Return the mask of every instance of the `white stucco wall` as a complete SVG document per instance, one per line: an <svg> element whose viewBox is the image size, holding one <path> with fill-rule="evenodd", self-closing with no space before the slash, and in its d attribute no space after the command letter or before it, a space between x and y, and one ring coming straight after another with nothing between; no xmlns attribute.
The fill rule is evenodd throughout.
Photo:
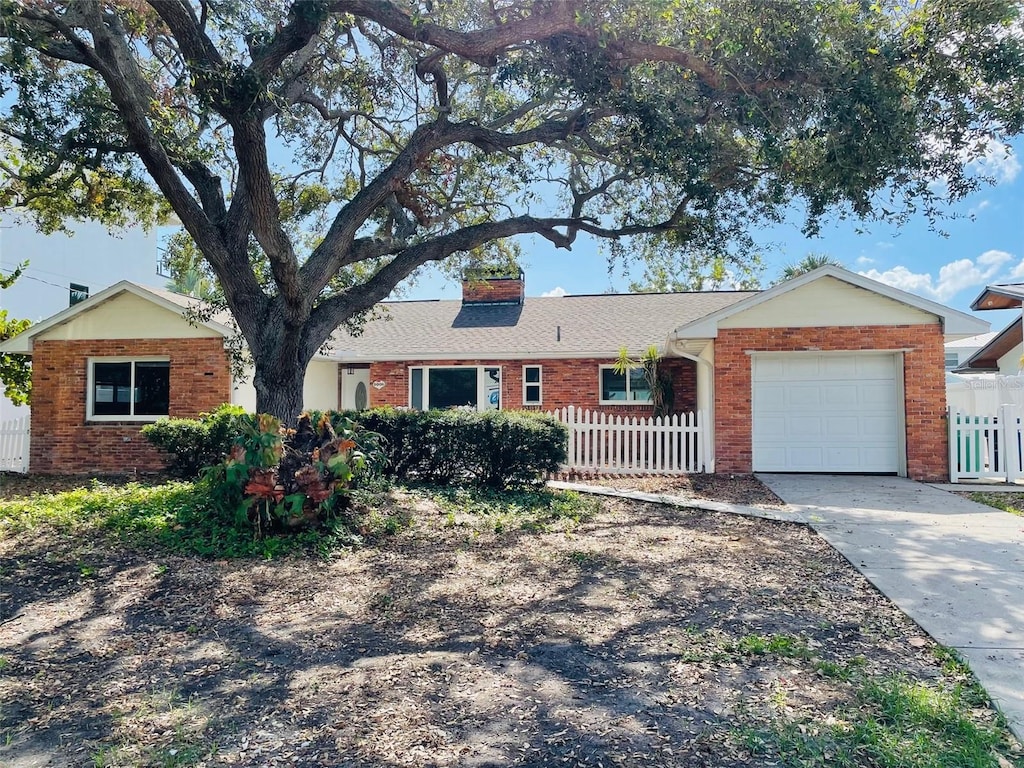
<svg viewBox="0 0 1024 768"><path fill-rule="evenodd" d="M307 369L303 389L303 409L332 410L338 409L338 369L336 363L329 361L319 361L313 360ZM243 407L249 412L256 412L256 392L252 383L253 375L251 370L247 370L243 378L233 380L232 403Z"/></svg>
<svg viewBox="0 0 1024 768"><path fill-rule="evenodd" d="M1024 353L1024 344L1019 344L998 359L998 373L1006 375L1017 375L1021 369L1021 358Z"/></svg>
<svg viewBox="0 0 1024 768"><path fill-rule="evenodd" d="M36 338L40 340L69 340L153 338L202 338L219 337L220 333L205 327L193 326L177 313L154 304L131 293L122 293L88 311L78 314L68 322L41 333Z"/></svg>
<svg viewBox="0 0 1024 768"><path fill-rule="evenodd" d="M827 276L796 288L775 298L722 320L719 324L719 328L751 328L935 324L940 321L935 315Z"/></svg>

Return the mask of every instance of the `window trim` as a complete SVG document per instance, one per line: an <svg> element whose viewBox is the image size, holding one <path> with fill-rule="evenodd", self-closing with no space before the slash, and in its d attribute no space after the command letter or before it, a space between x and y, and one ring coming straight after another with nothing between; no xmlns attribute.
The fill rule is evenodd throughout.
<svg viewBox="0 0 1024 768"><path fill-rule="evenodd" d="M522 401L523 406L541 406L543 403L543 366L539 364L524 364L522 367L522 380L523 384ZM527 382L527 369L535 369L538 371L538 378L536 382ZM538 396L536 400L529 400L527 394L528 387L537 387L538 391Z"/></svg>
<svg viewBox="0 0 1024 768"><path fill-rule="evenodd" d="M951 352L947 351L944 354L944 366L947 371L953 370L959 366L959 353L956 351ZM953 363L950 364L949 358L954 357Z"/></svg>
<svg viewBox="0 0 1024 768"><path fill-rule="evenodd" d="M477 374L477 397L476 412L484 412L488 410L502 410L504 406L504 398L502 388L504 380L504 367L500 365L416 365L407 367L407 399L408 407L414 409L412 394L413 370L422 370L422 401L429 405L429 370L475 370ZM498 386L498 404L497 409L488 409L481 407L486 404L487 396L486 369L497 369L499 373Z"/></svg>
<svg viewBox="0 0 1024 768"><path fill-rule="evenodd" d="M609 400L603 399L603 387L602 382L604 370L614 370L615 364L600 364L598 372L598 401L600 405L621 406L649 406L654 404L649 392L648 399L642 400L638 400L630 399L630 372L624 373L626 385L626 399L622 400Z"/></svg>
<svg viewBox="0 0 1024 768"><path fill-rule="evenodd" d="M131 363L130 387L134 390L136 363L157 362L168 362L168 375L170 380L170 365L171 361L169 356L96 356L98 357L87 357L86 422L154 422L160 419L168 418L170 414L146 415L124 414L100 415L94 414L95 376L95 363ZM131 410L134 411L134 397L130 402Z"/></svg>

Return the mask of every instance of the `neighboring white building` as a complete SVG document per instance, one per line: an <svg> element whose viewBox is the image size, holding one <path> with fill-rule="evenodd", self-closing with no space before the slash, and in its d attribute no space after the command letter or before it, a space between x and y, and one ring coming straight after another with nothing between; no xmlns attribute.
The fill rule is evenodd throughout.
<svg viewBox="0 0 1024 768"><path fill-rule="evenodd" d="M148 285L162 286L168 279L158 274L157 234L155 230L147 232L140 228L131 228L111 234L104 226L91 222L73 224L74 236L62 234L43 235L26 223L21 223L11 216L0 216L0 274L10 275L18 265L28 261L29 265L11 289L0 290L0 308L8 311L10 317L38 322L70 306L73 296L92 295L124 279ZM0 421L23 416L28 409L15 406L0 394Z"/></svg>
<svg viewBox="0 0 1024 768"><path fill-rule="evenodd" d="M957 368L996 337L997 332L990 332L948 342L944 345L945 351L945 370L951 371Z"/></svg>

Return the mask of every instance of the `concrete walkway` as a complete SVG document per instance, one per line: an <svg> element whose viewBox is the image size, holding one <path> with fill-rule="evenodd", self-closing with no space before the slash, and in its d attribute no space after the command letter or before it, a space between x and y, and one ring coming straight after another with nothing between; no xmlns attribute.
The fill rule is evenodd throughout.
<svg viewBox="0 0 1024 768"><path fill-rule="evenodd" d="M965 499L937 488L896 477L880 477L760 474L759 478L793 508L794 518L806 521L879 589L940 643L957 649L1004 714L1016 736L1024 741L1024 519Z"/></svg>

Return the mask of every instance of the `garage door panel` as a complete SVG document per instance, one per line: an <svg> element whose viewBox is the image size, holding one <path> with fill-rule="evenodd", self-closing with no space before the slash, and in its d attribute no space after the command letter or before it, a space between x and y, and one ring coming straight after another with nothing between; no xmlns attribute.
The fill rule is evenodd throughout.
<svg viewBox="0 0 1024 768"><path fill-rule="evenodd" d="M821 378L825 379L832 378L841 378L845 379L854 378L859 375L856 359L848 357L836 358L830 358L820 358L821 362L820 367Z"/></svg>
<svg viewBox="0 0 1024 768"><path fill-rule="evenodd" d="M852 403L856 403L858 399L858 386L852 384L825 384L820 386L822 404L830 408L846 408Z"/></svg>
<svg viewBox="0 0 1024 768"><path fill-rule="evenodd" d="M893 379L895 374L895 358L890 356L861 355L848 358L856 362L855 375L862 379Z"/></svg>
<svg viewBox="0 0 1024 768"><path fill-rule="evenodd" d="M823 424L824 418L817 416L803 416L789 419L785 433L786 438L798 440L805 440L809 438L819 438L826 432Z"/></svg>
<svg viewBox="0 0 1024 768"><path fill-rule="evenodd" d="M822 393L820 388L811 386L801 385L794 385L785 388L786 395L785 402L785 406L787 410L794 408L816 408L822 406Z"/></svg>
<svg viewBox="0 0 1024 768"><path fill-rule="evenodd" d="M898 406L895 357L891 354L867 355L841 355L794 353L753 358L752 396L753 467L757 471L837 472L897 472L899 467Z"/></svg>

